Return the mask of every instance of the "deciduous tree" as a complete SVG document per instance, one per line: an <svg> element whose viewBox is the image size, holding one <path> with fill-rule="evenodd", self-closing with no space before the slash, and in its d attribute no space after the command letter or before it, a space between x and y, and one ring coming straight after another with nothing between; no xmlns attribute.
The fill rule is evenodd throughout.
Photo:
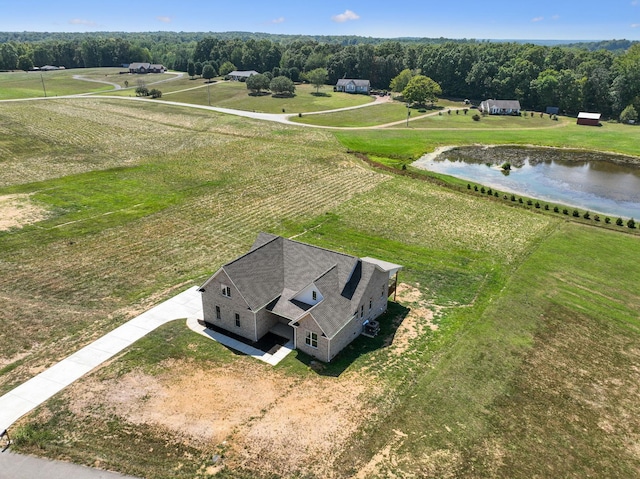
<svg viewBox="0 0 640 479"><path fill-rule="evenodd" d="M414 76L413 72L409 69L404 69L395 77L391 81L389 87L391 91L399 93L403 91L407 86L409 82L412 78Z"/></svg>
<svg viewBox="0 0 640 479"><path fill-rule="evenodd" d="M442 92L440 85L430 78L422 75L415 75L409 82L402 93L406 101L410 103L414 103L423 104L427 102L435 103Z"/></svg>
<svg viewBox="0 0 640 479"><path fill-rule="evenodd" d="M274 94L279 95L293 95L295 91L295 86L292 80L283 76L279 76L272 79L270 83L269 88Z"/></svg>
<svg viewBox="0 0 640 479"><path fill-rule="evenodd" d="M251 90L255 94L259 94L263 90L269 89L270 81L266 75L262 74L255 74L246 79L246 83L247 89Z"/></svg>
<svg viewBox="0 0 640 479"><path fill-rule="evenodd" d="M213 77L214 78L216 74L215 70L213 66L209 64L205 64L202 70L202 77L208 81L209 83Z"/></svg>
<svg viewBox="0 0 640 479"><path fill-rule="evenodd" d="M328 73L326 68L317 68L307 73L307 77L311 84L313 84L316 88L316 93L318 93L321 86L325 85L328 80Z"/></svg>

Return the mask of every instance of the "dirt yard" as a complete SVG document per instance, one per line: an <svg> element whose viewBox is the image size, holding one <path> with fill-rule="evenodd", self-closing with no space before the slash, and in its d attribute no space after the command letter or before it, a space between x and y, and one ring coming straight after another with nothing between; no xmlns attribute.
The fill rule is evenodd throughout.
<svg viewBox="0 0 640 479"><path fill-rule="evenodd" d="M346 373L337 378L318 376L304 378L288 376L249 358L243 358L229 366L203 369L192 363L172 361L162 364L163 373L156 376L134 371L117 378L100 381L93 377L74 385L69 393L71 411L78 417L108 412L134 424L158 425L176 432L188 442L223 452L225 465L231 468L242 467L265 473L273 472L286 477L312 471L320 477L333 477L332 465L347 440L375 411L371 402L380 392L373 379Z"/></svg>
<svg viewBox="0 0 640 479"><path fill-rule="evenodd" d="M132 424L158 426L174 432L185 441L222 454L224 464L231 469L241 468L288 477L311 474L315 477L340 477L334 464L354 433L377 414L376 401L385 391L373 372L344 372L338 377L292 375L247 357L241 357L229 364L203 366L190 360L168 360L159 365L159 374L150 374L137 369L117 377L102 378L91 376L73 385L67 393L70 411L78 417L113 414ZM393 360L410 346L413 339L426 329L436 329L431 312L418 289L402 284L398 290L398 301L411 305L412 309L386 344Z"/></svg>
<svg viewBox="0 0 640 479"><path fill-rule="evenodd" d="M0 231L9 229L15 227L19 227L42 220L45 216L45 210L33 204L29 200L30 195L24 194L16 194L12 195L6 195L0 196Z"/></svg>

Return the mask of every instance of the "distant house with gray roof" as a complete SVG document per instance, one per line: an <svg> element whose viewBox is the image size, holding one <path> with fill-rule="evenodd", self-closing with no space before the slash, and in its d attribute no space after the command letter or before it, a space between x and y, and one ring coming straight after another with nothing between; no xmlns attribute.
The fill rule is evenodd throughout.
<svg viewBox="0 0 640 479"><path fill-rule="evenodd" d="M399 265L367 257L361 258L310 245L270 234L260 233L249 252L223 266L200 287L205 324L223 329L254 342L258 341L269 332L293 340L294 347L325 362L329 362L346 346L364 332L376 332L376 318L386 311L388 298L395 290Z"/></svg>
<svg viewBox="0 0 640 479"><path fill-rule="evenodd" d="M519 115L521 108L519 100L486 100L480 103L479 109L482 113L486 113L496 115Z"/></svg>
<svg viewBox="0 0 640 479"><path fill-rule="evenodd" d="M166 72L166 68L160 64L153 64L146 62L135 62L128 65L129 73L141 74L154 73L162 73Z"/></svg>
<svg viewBox="0 0 640 479"><path fill-rule="evenodd" d="M260 73L254 70L242 71L234 70L226 75L226 78L232 81L245 81L251 76Z"/></svg>
<svg viewBox="0 0 640 479"><path fill-rule="evenodd" d="M335 87L335 91L339 92L354 93L369 94L371 89L370 82L369 80L361 79L339 79Z"/></svg>

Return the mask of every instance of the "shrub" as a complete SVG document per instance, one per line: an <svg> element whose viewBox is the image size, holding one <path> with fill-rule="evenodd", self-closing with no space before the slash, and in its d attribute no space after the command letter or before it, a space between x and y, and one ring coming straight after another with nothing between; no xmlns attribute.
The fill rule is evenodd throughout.
<svg viewBox="0 0 640 479"><path fill-rule="evenodd" d="M598 216L597 213L594 217L594 221L599 222L600 220L599 214Z"/></svg>
<svg viewBox="0 0 640 479"><path fill-rule="evenodd" d="M507 200L508 198L509 197L505 194L503 197L504 200Z"/></svg>
<svg viewBox="0 0 640 479"><path fill-rule="evenodd" d="M474 185L474 191L476 191L477 193L478 189L477 185Z"/></svg>
<svg viewBox="0 0 640 479"><path fill-rule="evenodd" d="M527 205L530 206L533 204L532 200L527 200Z"/></svg>
<svg viewBox="0 0 640 479"><path fill-rule="evenodd" d="M472 116L473 121L477 121L476 122L480 121L481 117L477 113Z"/></svg>
<svg viewBox="0 0 640 479"><path fill-rule="evenodd" d="M559 208L556 206L555 205L553 210L556 214L557 213L559 212Z"/></svg>
<svg viewBox="0 0 640 479"><path fill-rule="evenodd" d="M609 217L605 217L605 222L606 224L610 224L611 221Z"/></svg>
<svg viewBox="0 0 640 479"><path fill-rule="evenodd" d="M535 208L538 209L540 208L540 203L538 202L535 203Z"/></svg>
<svg viewBox="0 0 640 479"><path fill-rule="evenodd" d="M480 191L483 195L486 191L484 187L481 187Z"/></svg>
<svg viewBox="0 0 640 479"><path fill-rule="evenodd" d="M515 202L516 200L515 195L511 195L511 201Z"/></svg>
<svg viewBox="0 0 640 479"><path fill-rule="evenodd" d="M499 193L496 191L494 194L495 197L498 198L499 198Z"/></svg>
<svg viewBox="0 0 640 479"><path fill-rule="evenodd" d="M590 214L588 211L584 213L583 216L584 219L590 219Z"/></svg>
<svg viewBox="0 0 640 479"><path fill-rule="evenodd" d="M523 204L524 203L522 198L518 198L520 199L518 200L520 204Z"/></svg>
<svg viewBox="0 0 640 479"><path fill-rule="evenodd" d="M618 218L616 221L616 225L618 226L622 226L623 225L623 221L622 218Z"/></svg>
<svg viewBox="0 0 640 479"><path fill-rule="evenodd" d="M567 209L563 209L563 213L564 215L568 215L568 211Z"/></svg>
<svg viewBox="0 0 640 479"><path fill-rule="evenodd" d="M547 204L545 204L544 208L547 212L549 209L549 205Z"/></svg>
<svg viewBox="0 0 640 479"><path fill-rule="evenodd" d="M149 91L147 87L143 86L138 86L135 91L137 97L138 96L149 96Z"/></svg>
<svg viewBox="0 0 640 479"><path fill-rule="evenodd" d="M471 189L471 185L469 184L467 184L467 189L471 190L469 189Z"/></svg>
<svg viewBox="0 0 640 479"><path fill-rule="evenodd" d="M490 187L487 191L488 196L489 195L493 195L492 189ZM456 111L458 111L457 109Z"/></svg>
<svg viewBox="0 0 640 479"><path fill-rule="evenodd" d="M162 92L159 90L154 88L149 91L149 95L153 98L161 98L162 96Z"/></svg>
<svg viewBox="0 0 640 479"><path fill-rule="evenodd" d="M577 210L573 210L573 217L579 217L580 215L579 216L579 211Z"/></svg>
<svg viewBox="0 0 640 479"><path fill-rule="evenodd" d="M631 229L632 229L636 228L636 224L633 218L632 218L627 221L627 227Z"/></svg>
<svg viewBox="0 0 640 479"><path fill-rule="evenodd" d="M501 165L501 169L507 171L511 170L511 164L508 162L506 162Z"/></svg>

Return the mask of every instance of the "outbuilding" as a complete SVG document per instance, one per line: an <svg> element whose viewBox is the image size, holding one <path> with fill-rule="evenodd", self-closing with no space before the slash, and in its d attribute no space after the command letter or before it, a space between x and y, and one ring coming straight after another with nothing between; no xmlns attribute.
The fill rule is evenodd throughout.
<svg viewBox="0 0 640 479"><path fill-rule="evenodd" d="M596 126L600 126L600 122L601 114L599 113L579 112L577 119L577 124L580 125Z"/></svg>

